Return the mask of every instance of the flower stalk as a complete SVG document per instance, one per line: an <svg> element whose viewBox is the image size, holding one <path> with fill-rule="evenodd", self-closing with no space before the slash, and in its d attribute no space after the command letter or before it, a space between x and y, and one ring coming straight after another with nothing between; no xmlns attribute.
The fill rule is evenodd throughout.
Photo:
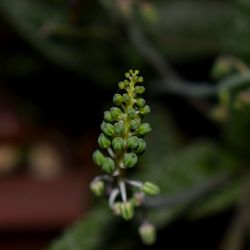
<svg viewBox="0 0 250 250"><path fill-rule="evenodd" d="M101 133L97 140L100 147L93 154L93 160L100 168L108 174L97 177L91 182L91 189L98 197L106 193L108 196L109 205L116 215L120 215L123 219L128 220L133 218L135 207L143 205L143 199L145 195L157 195L160 191L158 186L150 182L143 182L135 180L129 180L128 175L130 168L134 168L138 161L138 157L146 150L146 144L144 137L151 131L151 127L149 123L143 123L143 118L151 111L149 106L141 96L146 91L143 85L143 77L139 75L139 70L129 70L125 75L126 79L118 83L119 90L113 97L113 102L115 106L104 112L104 119L101 125Z"/></svg>

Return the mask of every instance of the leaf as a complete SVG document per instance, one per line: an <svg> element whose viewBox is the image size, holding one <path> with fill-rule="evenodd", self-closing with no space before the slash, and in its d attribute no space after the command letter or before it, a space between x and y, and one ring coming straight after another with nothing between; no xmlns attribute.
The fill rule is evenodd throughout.
<svg viewBox="0 0 250 250"><path fill-rule="evenodd" d="M82 219L77 223L66 230L62 237L53 243L49 250L89 250L100 249L101 245L105 240L106 230L110 224L112 220L110 219L113 217L112 213L108 210L106 206L101 206L94 208Z"/></svg>
<svg viewBox="0 0 250 250"><path fill-rule="evenodd" d="M138 178L147 181L152 181L160 186L161 190L161 194L165 197L173 197L192 189L199 188L202 184L210 181L216 178L221 174L230 173L236 168L238 163L234 157L209 140L203 140L197 141L190 145L181 148L176 146L171 138L174 134L170 128L171 121L162 119L162 114L157 118L154 117L155 125L148 141L147 151L143 159L142 165L144 170L138 173ZM214 213L229 206L238 198L239 190L238 185L232 185L220 190L220 192L215 192L206 199L205 198L197 204L192 201L193 206L191 207L190 214L194 213L199 214L204 216L208 213ZM183 211L189 208L190 204L184 200L184 202L173 206L155 210L150 212L151 220L158 225L161 226L177 217ZM161 118L162 122L158 122Z"/></svg>

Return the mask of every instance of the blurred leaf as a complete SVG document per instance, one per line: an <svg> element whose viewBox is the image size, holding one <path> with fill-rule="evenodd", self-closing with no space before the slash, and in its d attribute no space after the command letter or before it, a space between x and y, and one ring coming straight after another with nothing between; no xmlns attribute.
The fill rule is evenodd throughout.
<svg viewBox="0 0 250 250"><path fill-rule="evenodd" d="M183 148L176 148L173 138L173 131L170 127L171 122L167 118L163 118L164 114L159 111L152 115L154 123L152 124L153 130L148 139L148 144L147 151L143 159L142 165L144 170L137 174L139 178L146 181L148 180L152 181L160 186L162 195L171 197L195 188L206 182L210 181L224 173L229 173L237 167L237 162L232 155L223 151L215 144L210 141L204 140L198 141ZM219 192L215 192L209 196L209 199L205 199L197 204L193 204L191 212L202 215L209 213L213 213L226 208L230 205L238 198L239 190L237 186L232 185L222 189ZM184 202L178 205L150 211L152 221L159 225L163 225L167 222L174 219L184 210L190 206L189 202Z"/></svg>
<svg viewBox="0 0 250 250"><path fill-rule="evenodd" d="M48 249L51 250L94 250L101 249L102 244L105 240L105 237L107 233L106 230L111 222L111 218L113 217L112 213L106 207L100 206L93 209L81 220L77 223L66 230L61 239L59 239Z"/></svg>

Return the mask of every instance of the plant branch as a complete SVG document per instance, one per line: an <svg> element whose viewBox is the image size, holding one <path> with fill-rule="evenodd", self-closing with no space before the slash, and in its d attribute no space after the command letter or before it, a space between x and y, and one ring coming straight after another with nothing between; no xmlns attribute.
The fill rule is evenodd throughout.
<svg viewBox="0 0 250 250"><path fill-rule="evenodd" d="M149 208L164 209L178 205L189 203L193 202L208 195L213 192L218 190L224 187L232 180L232 176L226 175L227 174L223 174L218 176L213 179L199 185L186 191L182 192L176 194L171 196L167 195L168 196L161 196L153 198L146 198L144 204L144 206Z"/></svg>

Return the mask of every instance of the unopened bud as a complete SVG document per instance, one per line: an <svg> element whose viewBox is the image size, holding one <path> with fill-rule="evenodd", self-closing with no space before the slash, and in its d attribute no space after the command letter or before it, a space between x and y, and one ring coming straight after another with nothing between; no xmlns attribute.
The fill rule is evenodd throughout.
<svg viewBox="0 0 250 250"><path fill-rule="evenodd" d="M98 138L98 144L99 144L101 148L105 148L105 149L109 147L110 147L111 143L111 142L102 132Z"/></svg>
<svg viewBox="0 0 250 250"><path fill-rule="evenodd" d="M145 88L142 86L136 86L135 88L135 92L138 94L143 94L145 92Z"/></svg>
<svg viewBox="0 0 250 250"><path fill-rule="evenodd" d="M130 125L133 130L136 130L141 124L141 119L139 118L134 118L136 119L132 119L130 122Z"/></svg>
<svg viewBox="0 0 250 250"><path fill-rule="evenodd" d="M151 130L150 124L148 123L144 123L142 124L141 124L139 128L136 130L138 134L139 135L143 136L150 132Z"/></svg>
<svg viewBox="0 0 250 250"><path fill-rule="evenodd" d="M120 137L115 137L112 142L112 145L115 152L121 152L124 148L124 140Z"/></svg>
<svg viewBox="0 0 250 250"><path fill-rule="evenodd" d="M146 143L144 139L140 138L139 137L138 143L138 147L133 151L137 154L139 154L143 152L146 148Z"/></svg>
<svg viewBox="0 0 250 250"><path fill-rule="evenodd" d="M125 130L125 125L121 122L117 122L119 123L115 123L114 126L115 133L118 135L123 135L123 134Z"/></svg>
<svg viewBox="0 0 250 250"><path fill-rule="evenodd" d="M109 123L113 122L112 115L111 117L111 112L109 111L105 111L104 114L104 120L107 122L111 122Z"/></svg>
<svg viewBox="0 0 250 250"><path fill-rule="evenodd" d="M114 126L112 124L104 122L102 122L101 127L101 129L106 135L111 136L114 134Z"/></svg>
<svg viewBox="0 0 250 250"><path fill-rule="evenodd" d="M129 137L127 141L127 144L128 148L133 149L137 148L139 144L139 140L138 137L134 136L130 137Z"/></svg>
<svg viewBox="0 0 250 250"><path fill-rule="evenodd" d="M120 211L121 215L125 220L129 220L132 219L132 218L134 214L134 208L132 203L128 201L126 202L121 203L120 207Z"/></svg>
<svg viewBox="0 0 250 250"><path fill-rule="evenodd" d="M117 93L116 93L113 98L113 103L118 106L120 106L122 104L123 100L123 99L122 95L121 95Z"/></svg>
<svg viewBox="0 0 250 250"><path fill-rule="evenodd" d="M118 87L123 90L124 88L125 90L125 86L124 81L123 83L122 81L118 83Z"/></svg>
<svg viewBox="0 0 250 250"><path fill-rule="evenodd" d="M128 103L130 99L129 95L126 93L124 94L123 95L123 101L126 103Z"/></svg>
<svg viewBox="0 0 250 250"><path fill-rule="evenodd" d="M105 190L105 186L103 181L99 180L95 180L91 182L90 187L91 191L97 196L102 196Z"/></svg>
<svg viewBox="0 0 250 250"><path fill-rule="evenodd" d="M155 227L151 224L147 222L143 223L139 228L139 234L143 243L147 245L151 245L154 244L154 243L156 239L156 232Z"/></svg>
<svg viewBox="0 0 250 250"><path fill-rule="evenodd" d="M146 102L145 99L141 98L138 98L137 101L137 105L142 108L143 107L144 107Z"/></svg>
<svg viewBox="0 0 250 250"><path fill-rule="evenodd" d="M116 215L121 215L121 204L123 203L119 202L115 202L117 203L114 203L113 208L112 206L113 211L115 214Z"/></svg>
<svg viewBox="0 0 250 250"><path fill-rule="evenodd" d="M151 112L151 110L149 106L147 105L145 105L142 109L141 107L140 113L143 115L145 115Z"/></svg>
<svg viewBox="0 0 250 250"><path fill-rule="evenodd" d="M106 157L104 160L103 164L102 165L102 169L107 172L110 173L112 173L115 169L115 164L113 160L114 159L109 158L111 157Z"/></svg>
<svg viewBox="0 0 250 250"><path fill-rule="evenodd" d="M120 109L116 107L112 107L110 113L111 111L111 115L114 120L118 120L120 116L122 113L121 109Z"/></svg>
<svg viewBox="0 0 250 250"><path fill-rule="evenodd" d="M141 83L144 81L143 77L141 75L138 79L138 82Z"/></svg>
<svg viewBox="0 0 250 250"><path fill-rule="evenodd" d="M93 154L93 159L96 164L100 166L102 165L105 159L105 156L99 151L101 150L96 150Z"/></svg>
<svg viewBox="0 0 250 250"><path fill-rule="evenodd" d="M127 113L129 117L130 118L134 118L136 114L136 110L134 108L130 107L127 109Z"/></svg>
<svg viewBox="0 0 250 250"><path fill-rule="evenodd" d="M147 195L153 196L159 194L160 190L160 189L156 184L149 182L145 182L142 187L141 189L143 193L145 193Z"/></svg>
<svg viewBox="0 0 250 250"><path fill-rule="evenodd" d="M127 153L124 157L124 163L125 167L130 168L132 167L137 163L138 159L137 155L134 153Z"/></svg>

